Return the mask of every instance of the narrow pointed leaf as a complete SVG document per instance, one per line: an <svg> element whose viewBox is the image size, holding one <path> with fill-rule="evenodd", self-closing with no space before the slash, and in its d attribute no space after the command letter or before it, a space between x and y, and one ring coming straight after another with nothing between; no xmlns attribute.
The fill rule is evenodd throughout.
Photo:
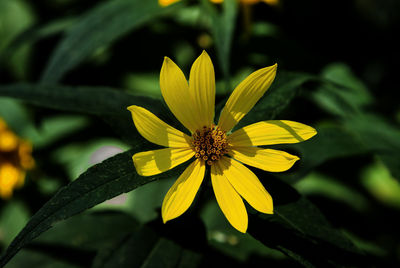
<svg viewBox="0 0 400 268"><path fill-rule="evenodd" d="M157 1L126 0L103 1L87 13L82 15L78 21L68 32L59 44L52 55L42 76L41 82L46 83L55 83L61 79L67 72L77 66L95 51L100 48L108 45L119 38L158 16L165 13L171 9L176 7L176 5L165 8L159 6Z"/></svg>
<svg viewBox="0 0 400 268"><path fill-rule="evenodd" d="M21 232L17 236L5 252L0 261L0 267L4 266L20 249L42 233L51 228L54 223L68 218L72 216L118 195L132 190L145 184L164 177L172 177L179 174L183 171L184 165L165 173L156 176L146 177L142 177L137 174L133 165L131 157L133 153L143 150L143 148L136 148L136 150L131 150L117 155L104 161L90 168L77 179L64 187L39 210L30 220Z"/></svg>
<svg viewBox="0 0 400 268"><path fill-rule="evenodd" d="M229 69L230 63L230 54L232 43L234 31L236 23L237 11L237 1L233 0L227 0L222 3L223 9L220 15L207 0L204 0L203 3L208 12L211 17L212 22L211 25L211 32L214 38L216 43L216 47L218 54L218 60L222 70L227 86L229 85L230 73Z"/></svg>
<svg viewBox="0 0 400 268"><path fill-rule="evenodd" d="M149 227L148 226L144 226L137 231L131 234L108 250L101 251L94 261L94 268L130 267L143 267L164 267L168 268L183 267L199 267L201 258L200 254L185 248L171 240L161 236Z"/></svg>
<svg viewBox="0 0 400 268"><path fill-rule="evenodd" d="M175 127L177 123L170 122L172 117L159 100L157 100L147 97L128 94L120 90L104 87L76 87L57 85L45 85L20 83L18 84L0 85L0 96L12 97L23 101L27 103L43 107L66 111L97 115L111 125L116 132L128 142L133 144L138 136L137 132L132 121L130 113L125 109L131 105L137 105L149 109L155 114L165 121L170 123Z"/></svg>
<svg viewBox="0 0 400 268"><path fill-rule="evenodd" d="M366 262L363 258L363 254L353 245L351 241L338 230L332 227L320 211L309 201L290 186L285 183L274 180L270 180L265 185L268 190L274 198L274 215L258 214L259 215L250 214L249 225L249 234L267 246L278 249L301 264L306 267L330 267L331 264L342 265L352 265ZM267 180L264 172L257 172L258 177Z"/></svg>

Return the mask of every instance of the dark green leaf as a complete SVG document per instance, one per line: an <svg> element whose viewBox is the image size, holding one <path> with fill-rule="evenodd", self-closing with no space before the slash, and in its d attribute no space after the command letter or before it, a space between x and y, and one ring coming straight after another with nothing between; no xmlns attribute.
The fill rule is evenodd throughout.
<svg viewBox="0 0 400 268"><path fill-rule="evenodd" d="M79 20L69 31L53 53L41 79L42 83L55 83L61 79L65 74L83 61L95 51L100 48L108 45L119 38L152 19L167 12L176 5L165 8L160 7L157 1L127 0L115 0L100 3L99 5L82 16Z"/></svg>
<svg viewBox="0 0 400 268"><path fill-rule="evenodd" d="M201 256L200 254L183 248L178 244L166 238L161 237L150 228L144 225L141 229L127 237L118 244L113 246L110 250L101 252L95 260L93 267L99 268L114 267L167 267L198 267L200 262Z"/></svg>
<svg viewBox="0 0 400 268"><path fill-rule="evenodd" d="M331 226L319 210L310 202L306 198L299 195L295 190L285 183L275 180L268 180L266 187L274 198L275 205L273 215L260 214L256 215L250 215L249 232L252 236L268 246L280 250L306 267L330 267L331 264L344 264L348 265L363 261L362 255L356 247L342 233ZM256 171L259 178L266 181L265 172Z"/></svg>
<svg viewBox="0 0 400 268"><path fill-rule="evenodd" d="M349 131L344 128L336 126L323 126L317 128L318 134L307 141L285 147L283 148L290 148L299 152L298 154L300 158L297 168L284 173L278 173L275 175L288 182L292 183L300 179L314 168L326 162L334 159L359 155L367 152L367 148Z"/></svg>
<svg viewBox="0 0 400 268"><path fill-rule="evenodd" d="M317 88L312 94L314 101L320 108L334 115L345 117L360 113L363 105L365 104L362 100L366 98L365 95L361 95L357 90L326 81L321 81L319 86Z"/></svg>
<svg viewBox="0 0 400 268"><path fill-rule="evenodd" d="M105 87L76 87L57 85L48 85L28 84L20 83L22 84L0 85L0 96L7 96L19 99L34 105L66 111L70 111L88 114L118 116L129 114L125 109L130 105L137 104L147 108L152 108L152 110L159 109L160 102L154 99L142 96L137 96L125 93L119 90Z"/></svg>
<svg viewBox="0 0 400 268"><path fill-rule="evenodd" d="M226 86L229 87L230 73L229 69L230 63L230 54L234 30L235 29L237 12L237 1L233 0L227 0L223 2L223 9L221 14L218 14L211 4L207 1L203 1L204 5L208 12L211 17L212 22L211 27L211 32L214 38L218 55L218 59L224 75L225 79L227 83Z"/></svg>
<svg viewBox="0 0 400 268"><path fill-rule="evenodd" d="M359 116L349 117L345 122L347 129L355 134L361 140L365 147L369 149L379 157L389 169L393 177L400 181L400 128L390 124L383 118L376 115L364 114Z"/></svg>
<svg viewBox="0 0 400 268"><path fill-rule="evenodd" d="M9 85L0 85L0 95L16 98L35 105L65 111L69 111L96 115L107 121L114 129L118 133L127 141L132 143L138 136L131 119L130 112L125 109L129 106L135 104L146 108L161 118L167 121L171 121L170 113L159 100L154 99L142 96L136 96L114 89L102 87L75 87L56 85L18 84L13 84Z"/></svg>
<svg viewBox="0 0 400 268"><path fill-rule="evenodd" d="M138 229L138 225L137 221L127 214L115 211L98 211L94 213L85 213L74 216L64 221L56 223L53 228L44 233L37 238L31 247L32 249L35 244L45 244L79 248L85 250L98 250L109 246L134 230Z"/></svg>
<svg viewBox="0 0 400 268"><path fill-rule="evenodd" d="M53 21L43 26L34 26L23 32L14 39L11 43L0 56L0 63L7 60L18 48L22 46L27 44L31 44L39 40L59 33L64 31L70 27L75 22L75 18L61 18L63 19Z"/></svg>
<svg viewBox="0 0 400 268"><path fill-rule="evenodd" d="M0 265L2 267L25 245L42 233L52 227L54 223L68 218L93 206L118 195L132 190L140 186L158 179L177 175L182 172L184 165L162 174L149 177L140 177L136 172L131 159L131 156L134 152L144 150L138 146L135 150L131 150L108 159L101 163L90 168L77 179L63 188L51 199L33 216L25 227L14 240L1 258Z"/></svg>
<svg viewBox="0 0 400 268"><path fill-rule="evenodd" d="M352 73L350 68L346 65L341 63L334 63L325 67L320 78L318 79L318 83L315 90L312 93L312 98L316 104L318 106L329 113L346 118L346 117L362 113L362 109L366 106L372 103L373 99L368 90L361 80L360 80Z"/></svg>
<svg viewBox="0 0 400 268"><path fill-rule="evenodd" d="M53 258L47 254L33 250L27 249L22 249L20 253L7 264L7 268L17 268L26 267L29 263L29 267L52 268L56 267L59 268L81 268L82 266L69 263L71 262L66 262L57 258Z"/></svg>

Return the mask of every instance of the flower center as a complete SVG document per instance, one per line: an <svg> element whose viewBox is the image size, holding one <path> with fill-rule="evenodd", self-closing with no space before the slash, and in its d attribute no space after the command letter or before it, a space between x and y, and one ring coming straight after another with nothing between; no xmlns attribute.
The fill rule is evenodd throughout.
<svg viewBox="0 0 400 268"><path fill-rule="evenodd" d="M203 128L193 133L193 140L192 144L195 151L196 152L195 157L204 160L208 165L212 165L216 161L220 159L223 155L227 153L227 146L228 146L226 133L217 126L213 125L214 126L208 127L204 126Z"/></svg>

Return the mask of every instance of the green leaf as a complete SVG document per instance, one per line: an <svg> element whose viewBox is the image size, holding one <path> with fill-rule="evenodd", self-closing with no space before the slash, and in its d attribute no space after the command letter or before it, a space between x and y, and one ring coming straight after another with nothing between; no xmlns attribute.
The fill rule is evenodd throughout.
<svg viewBox="0 0 400 268"><path fill-rule="evenodd" d="M7 123L10 128L19 135L25 138L31 138L26 136L28 129L34 128L32 121L30 118L28 110L18 101L10 98L0 98L0 117L4 119Z"/></svg>
<svg viewBox="0 0 400 268"><path fill-rule="evenodd" d="M14 53L21 47L25 45L31 45L37 41L59 33L64 31L72 26L75 22L76 18L60 18L62 19L55 20L43 26L34 26L24 31L20 34L14 39L10 43L0 55L0 62L6 62L10 56Z"/></svg>
<svg viewBox="0 0 400 268"><path fill-rule="evenodd" d="M318 166L329 161L334 159L347 157L364 154L369 151L354 134L345 128L333 125L331 126L325 126L317 127L317 135L307 141L296 144L286 146L282 146L284 149L289 148L295 152L300 158L298 165L293 169L287 172L274 174L275 175L289 183L292 183L298 180Z"/></svg>
<svg viewBox="0 0 400 268"><path fill-rule="evenodd" d="M367 105L371 103L373 99L364 83L352 73L351 68L347 65L343 63L332 63L325 67L322 71L321 76L327 80L333 82L336 86L339 94L340 94L351 104L356 107L361 107Z"/></svg>
<svg viewBox="0 0 400 268"><path fill-rule="evenodd" d="M103 87L75 87L56 85L52 85L24 84L20 84L0 85L0 95L16 98L35 105L64 111L68 111L95 115L99 116L111 125L117 133L118 133L127 141L131 143L137 140L137 132L132 122L130 113L126 108L133 104L141 106L148 109L165 121L171 121L172 117L170 113L161 102L162 101L146 97L127 94L119 90ZM176 126L176 121L171 124Z"/></svg>
<svg viewBox="0 0 400 268"><path fill-rule="evenodd" d="M72 27L61 41L53 53L41 79L42 83L55 83L61 79L65 74L83 61L95 51L98 49L109 45L114 41L151 20L163 14L176 7L177 5L165 8L160 7L157 1L127 0L115 0L101 3L87 13L82 15L78 22Z"/></svg>
<svg viewBox="0 0 400 268"><path fill-rule="evenodd" d="M208 243L210 247L214 248L223 254L231 257L240 262L245 262L251 260L253 256L261 256L266 258L279 259L285 258L282 253L274 249L267 247L259 241L249 235L243 235L241 234L229 224L215 199L214 194L210 192L210 196L207 199L207 203L202 207L201 216L207 230Z"/></svg>
<svg viewBox="0 0 400 268"><path fill-rule="evenodd" d="M110 246L118 241L125 236L129 234L134 230L139 228L137 221L130 216L121 212L113 211L98 211L94 213L85 213L78 215L76 215L64 221L56 223L53 228L44 233L37 238L32 245L31 248L33 248L37 245L54 245L73 248L78 248L84 250L98 250Z"/></svg>
<svg viewBox="0 0 400 268"><path fill-rule="evenodd" d="M88 267L93 261L96 252L112 246L119 241L139 228L138 224L133 218L126 214L120 212L103 210L92 213L84 213L70 218L64 221L56 223L54 227L41 235L26 247L20 251L7 265L7 267L24 267L28 260L36 264L32 267L58 267L65 263L71 265L76 264L77 267Z"/></svg>
<svg viewBox="0 0 400 268"><path fill-rule="evenodd" d="M129 114L125 109L132 104L139 104L148 108L157 109L160 103L159 101L146 97L127 94L119 90L105 87L76 87L57 85L46 85L18 83L19 84L0 85L0 95L16 98L35 105L59 110L77 112L86 114L119 116Z"/></svg>
<svg viewBox="0 0 400 268"><path fill-rule="evenodd" d="M4 246L8 246L12 240L24 226L28 220L30 215L27 208L22 203L13 201L11 200L4 205L1 209L0 220L0 243Z"/></svg>
<svg viewBox="0 0 400 268"><path fill-rule="evenodd" d="M168 172L149 177L141 177L136 172L131 159L132 153L144 150L139 145L136 149L125 152L108 159L101 163L90 168L77 179L63 188L51 199L33 216L25 227L13 241L0 260L0 267L2 267L24 246L45 231L52 227L54 223L68 218L115 196L132 190L145 184L156 180L162 178L174 176L180 174L185 166L185 164Z"/></svg>
<svg viewBox="0 0 400 268"><path fill-rule="evenodd" d="M200 265L201 255L193 251L184 248L175 242L159 235L147 226L144 226L107 251L101 252L94 261L93 268L120 267L163 267L167 268L171 267L197 267Z"/></svg>
<svg viewBox="0 0 400 268"><path fill-rule="evenodd" d="M7 48L14 38L31 26L35 21L35 15L27 2L23 1L7 0L0 0L0 55L3 60L0 60L0 67L9 67L10 71L19 78L25 78L28 73L28 59L31 51L29 46L22 47L11 55L7 54Z"/></svg>
<svg viewBox="0 0 400 268"><path fill-rule="evenodd" d="M306 267L330 267L331 264L350 265L363 261L361 252L338 230L331 226L320 211L309 201L290 186L277 180L269 179L265 176L266 172L256 171L256 173L261 180L268 181L265 185L268 190L274 198L274 215L258 214L249 214L249 234L267 246L277 249L281 251L301 264Z"/></svg>
<svg viewBox="0 0 400 268"><path fill-rule="evenodd" d="M350 88L326 81L321 81L319 86L317 88L312 94L312 98L317 105L322 109L333 115L344 117L344 118L352 115L361 113L361 107L365 104L361 100L366 97L362 95L357 90Z"/></svg>
<svg viewBox="0 0 400 268"><path fill-rule="evenodd" d="M379 157L388 168L393 177L400 181L400 128L395 125L391 124L383 117L376 115L364 113L363 115L351 117L345 121L345 125L348 130L352 132L361 140L365 147L370 150Z"/></svg>
<svg viewBox="0 0 400 268"><path fill-rule="evenodd" d="M218 53L218 57L219 63L222 69L226 82L226 87L229 87L230 73L229 69L230 65L230 54L234 31L236 23L237 9L237 1L233 0L227 0L223 2L222 10L223 9L221 14L218 13L208 1L203 1L204 6L211 17L211 32L215 41L216 48Z"/></svg>
<svg viewBox="0 0 400 268"><path fill-rule="evenodd" d="M14 258L7 264L7 268L18 268L30 266L29 267L52 268L56 267L59 268L80 268L83 266L72 264L51 256L42 252L38 252L33 250L28 249L24 249Z"/></svg>

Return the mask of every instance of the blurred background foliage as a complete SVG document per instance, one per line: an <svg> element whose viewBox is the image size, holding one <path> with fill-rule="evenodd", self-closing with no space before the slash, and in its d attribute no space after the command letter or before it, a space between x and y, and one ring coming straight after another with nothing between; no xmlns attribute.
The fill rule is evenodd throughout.
<svg viewBox="0 0 400 268"><path fill-rule="evenodd" d="M6 267L215 267L222 265L240 267L397 267L400 263L400 185L400 107L396 96L400 45L397 39L400 23L400 2L395 0L306 1L280 0L248 5L231 0L218 5L206 1L181 1L166 7L159 6L157 1L122 0L98 1L55 0L0 0L0 116L16 135L32 142L35 167L27 173L24 186L15 190L11 198L0 200L0 247ZM227 223L218 207L208 182L204 183L196 201L185 215L163 226L159 210L165 194L182 168L149 179L137 176L130 159L133 153L152 146L137 134L126 108L134 103L149 108L172 125L179 125L162 102L158 79L163 57L170 56L187 75L194 60L205 49L214 61L217 84L217 109L221 109L234 86L254 70L278 62L277 80L241 125L274 118L298 121L317 128L319 134L308 142L287 146L277 146L300 156L301 160L288 172L274 174L253 170L274 198L275 212L273 216L259 214L249 208L249 234L241 235ZM119 154L94 167L90 167L115 154Z"/></svg>

